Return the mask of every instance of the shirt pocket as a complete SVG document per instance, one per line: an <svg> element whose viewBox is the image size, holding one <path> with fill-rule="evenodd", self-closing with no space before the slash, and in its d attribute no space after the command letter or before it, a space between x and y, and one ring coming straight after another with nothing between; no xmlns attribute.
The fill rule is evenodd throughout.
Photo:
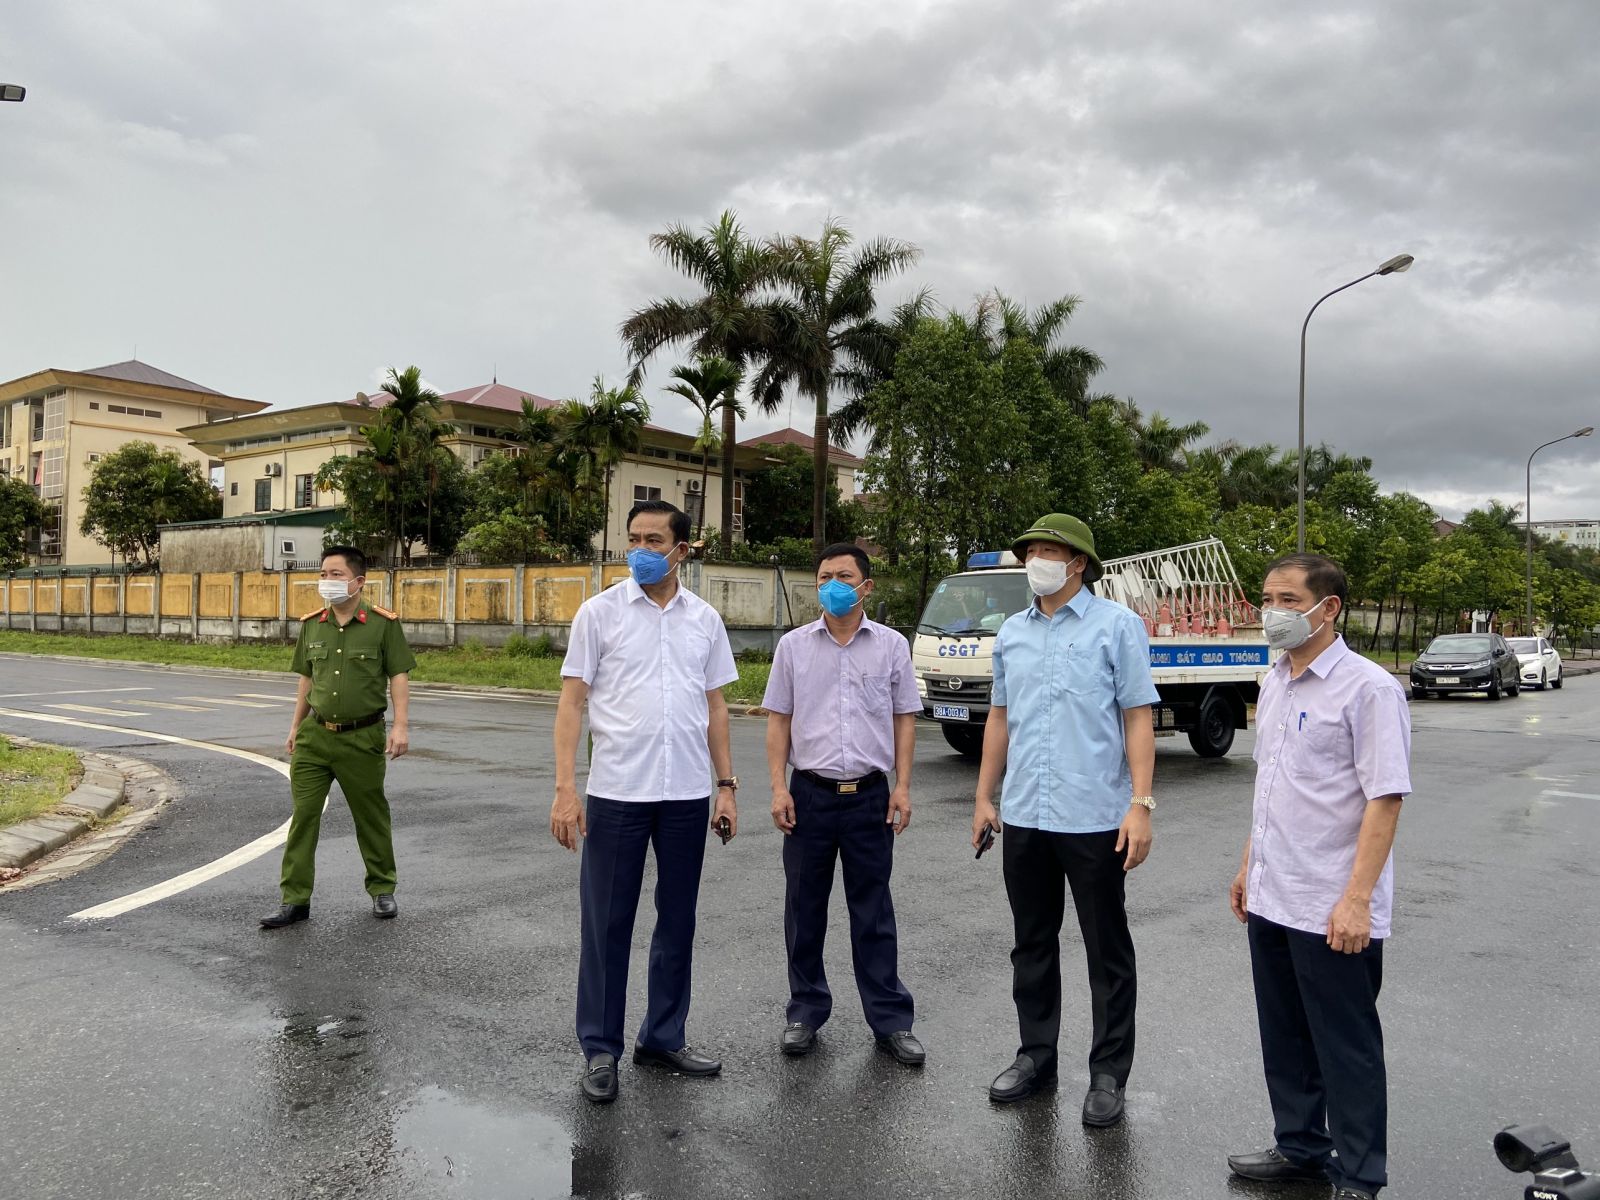
<svg viewBox="0 0 1600 1200"><path fill-rule="evenodd" d="M1106 686L1112 680L1109 665L1096 649L1080 647L1070 647L1065 654L1057 656L1057 667L1052 682L1052 691L1081 695L1095 692Z"/></svg>
<svg viewBox="0 0 1600 1200"><path fill-rule="evenodd" d="M1307 713L1297 732L1297 740L1303 754L1318 762L1333 762L1350 761L1352 754L1352 747L1350 735L1342 720L1335 718L1319 718ZM1296 722L1300 719L1297 713Z"/></svg>
<svg viewBox="0 0 1600 1200"><path fill-rule="evenodd" d="M356 681L365 684L383 681L382 656L378 651L367 649L352 650L346 657L351 674Z"/></svg>
<svg viewBox="0 0 1600 1200"><path fill-rule="evenodd" d="M331 657L327 644L313 646L308 646L304 653L305 660L309 663L325 662Z"/></svg>
<svg viewBox="0 0 1600 1200"><path fill-rule="evenodd" d="M892 674L864 674L859 677L859 690L864 710L869 713L891 712L891 698Z"/></svg>

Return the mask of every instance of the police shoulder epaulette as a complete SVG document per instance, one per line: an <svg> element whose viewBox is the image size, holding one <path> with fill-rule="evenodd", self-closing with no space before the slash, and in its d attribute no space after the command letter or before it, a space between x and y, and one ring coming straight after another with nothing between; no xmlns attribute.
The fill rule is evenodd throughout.
<svg viewBox="0 0 1600 1200"><path fill-rule="evenodd" d="M369 603L368 609L391 621L399 621L398 615L394 612L379 606Z"/></svg>
<svg viewBox="0 0 1600 1200"><path fill-rule="evenodd" d="M299 620L303 623L314 619L320 616L326 610L323 608L318 608L302 616Z"/></svg>

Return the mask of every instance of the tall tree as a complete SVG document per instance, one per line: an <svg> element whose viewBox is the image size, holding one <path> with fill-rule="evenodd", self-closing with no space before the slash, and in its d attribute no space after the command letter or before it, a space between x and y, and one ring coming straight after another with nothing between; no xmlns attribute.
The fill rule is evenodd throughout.
<svg viewBox="0 0 1600 1200"><path fill-rule="evenodd" d="M443 438L454 429L439 419L439 394L424 383L419 366L411 365L402 372L391 366L381 389L392 398L379 414L378 427L392 431L392 441L386 441L400 479L406 480L414 473L408 469L414 464L420 465L424 487L420 496L410 494L403 488L396 492L396 528L405 528L408 505L419 499L426 506L426 538L430 554L436 552L432 542L433 497L439 477L440 455L451 453L441 445ZM405 540L403 549L404 559L409 562L411 541Z"/></svg>
<svg viewBox="0 0 1600 1200"><path fill-rule="evenodd" d="M703 356L692 366L678 365L670 373L677 382L664 389L689 401L699 415L701 428L695 444L702 457L699 518L695 536L699 539L704 527L706 484L709 474L709 461L712 451L719 449L726 459L733 453L733 445L715 432L716 419L731 408L735 417L741 420L746 414L738 399L738 390L742 380L741 369L728 359L716 356Z"/></svg>
<svg viewBox="0 0 1600 1200"><path fill-rule="evenodd" d="M631 382L620 388L606 388L601 377L595 376L589 401L568 400L560 409L562 436L566 445L584 454L592 472L599 472L603 494L602 561L609 557L609 522L611 483L615 467L627 453L635 453L641 448L644 427L649 417L649 407Z"/></svg>
<svg viewBox="0 0 1600 1200"><path fill-rule="evenodd" d="M842 372L857 369L876 355L879 328L872 320L876 305L876 285L914 264L921 252L911 244L881 237L866 243L851 255L852 235L843 225L829 218L817 238L793 237L774 239L769 245L778 262L778 279L789 294L777 305L773 335L766 362L755 384L756 401L768 412L777 406L784 388L791 385L814 405L814 486L812 521L814 549L821 551L825 532L825 488L830 444L830 403L833 386Z"/></svg>
<svg viewBox="0 0 1600 1200"><path fill-rule="evenodd" d="M620 334L632 361L629 384L641 385L648 360L665 345L682 345L696 355L723 357L743 372L762 356L773 338L775 300L770 293L779 262L770 247L747 238L733 210L727 210L700 234L679 223L650 238L651 249L703 290L696 297L658 299L635 311L622 324ZM722 463L721 532L724 553L732 550L738 410L729 407L722 410Z"/></svg>
<svg viewBox="0 0 1600 1200"><path fill-rule="evenodd" d="M27 564L30 531L38 530L45 518L45 507L32 488L21 479L0 474L0 570L13 570Z"/></svg>
<svg viewBox="0 0 1600 1200"><path fill-rule="evenodd" d="M991 323L984 318L992 313L994 328L992 336L1000 345L1019 340L1032 345L1039 353L1040 368L1053 390L1080 416L1086 416L1093 399L1088 389L1092 378L1104 368L1104 362L1098 355L1081 346L1064 344L1062 340L1066 327L1082 301L1077 295L1065 295L1031 310L996 289L979 299L976 317L986 329Z"/></svg>
<svg viewBox="0 0 1600 1200"><path fill-rule="evenodd" d="M85 503L79 529L131 562L153 564L159 554L159 525L171 523L212 519L221 516L222 502L199 463L181 457L174 449L160 450L151 442L132 441L101 459L83 492Z"/></svg>

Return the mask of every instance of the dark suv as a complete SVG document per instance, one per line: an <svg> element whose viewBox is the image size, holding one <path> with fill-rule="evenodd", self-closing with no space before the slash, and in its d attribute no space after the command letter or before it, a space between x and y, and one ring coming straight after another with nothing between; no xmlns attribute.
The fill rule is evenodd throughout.
<svg viewBox="0 0 1600 1200"><path fill-rule="evenodd" d="M1515 698L1521 689L1519 660L1504 638L1495 633L1442 634L1434 639L1410 668L1410 692L1413 699L1424 699L1432 695L1453 692L1485 692L1489 700L1499 700L1502 693Z"/></svg>

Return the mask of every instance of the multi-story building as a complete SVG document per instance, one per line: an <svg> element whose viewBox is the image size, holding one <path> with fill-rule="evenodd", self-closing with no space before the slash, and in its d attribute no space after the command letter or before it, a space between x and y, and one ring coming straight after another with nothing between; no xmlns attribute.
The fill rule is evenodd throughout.
<svg viewBox="0 0 1600 1200"><path fill-rule="evenodd" d="M319 468L337 454L356 454L366 445L361 429L375 422L387 394L357 395L352 400L260 412L201 424L181 431L193 438L198 452L222 463L224 518L334 506L343 500L336 492L318 492L313 481ZM721 516L721 456L697 452L694 435L648 425L640 451L625 458L613 471L609 531L594 540L597 552L603 543L614 556L626 549L626 513L637 499L667 499L688 513L696 524L716 525ZM524 398L543 409L559 403L534 393L495 383L442 394L438 415L452 430L441 442L473 469L489 455L510 449ZM763 445L793 443L809 448L813 441L798 430L786 430L741 441L735 451L734 534L743 537L744 480L767 461ZM836 448L829 454L843 497L854 496L854 471L860 460Z"/></svg>
<svg viewBox="0 0 1600 1200"><path fill-rule="evenodd" d="M46 564L79 565L109 562L106 548L78 532L83 506L83 490L101 457L136 439L151 442L161 449L172 449L209 470L214 464L186 431L223 419L260 411L266 404L226 395L135 360L82 371L42 370L0 385L0 470L29 482L47 505L47 514L36 549L36 561Z"/></svg>
<svg viewBox="0 0 1600 1200"><path fill-rule="evenodd" d="M1600 550L1600 519L1568 519L1547 521L1531 521L1531 528L1535 535L1544 539L1568 544L1581 549Z"/></svg>

